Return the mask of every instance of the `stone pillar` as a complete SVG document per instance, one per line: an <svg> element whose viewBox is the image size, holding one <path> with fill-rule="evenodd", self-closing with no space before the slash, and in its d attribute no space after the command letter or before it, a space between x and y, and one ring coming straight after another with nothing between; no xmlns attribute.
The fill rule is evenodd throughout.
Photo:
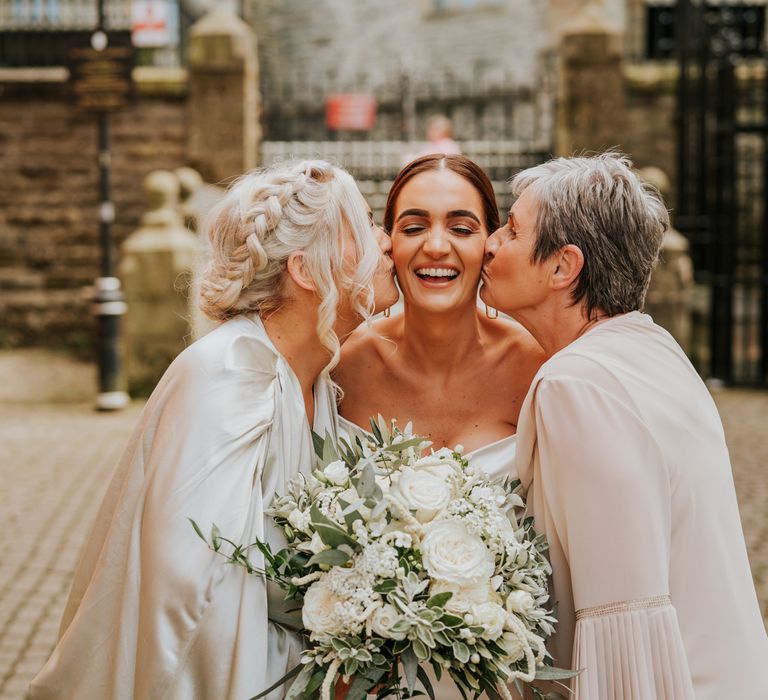
<svg viewBox="0 0 768 700"><path fill-rule="evenodd" d="M562 26L559 43L558 102L556 137L556 151L558 155L568 156L581 151L597 151L616 146L621 148L624 104L624 86L622 70L623 37L620 31L610 20L602 3L594 0L574 10L569 20Z"/></svg>
<svg viewBox="0 0 768 700"><path fill-rule="evenodd" d="M689 253L689 241L674 228L670 228L665 235L662 245L659 261L653 273L645 304L645 311L653 317L654 321L669 331L688 355L692 353L692 301L694 289L693 265ZM638 175L658 189L665 199L669 196L670 184L668 177L660 168L648 167L638 171Z"/></svg>
<svg viewBox="0 0 768 700"><path fill-rule="evenodd" d="M190 162L202 175L206 181L217 183L230 179L256 166L261 137L259 122L258 64L255 33L236 15L230 3L222 0L191 28L189 42L189 130L188 155Z"/></svg>
<svg viewBox="0 0 768 700"><path fill-rule="evenodd" d="M129 390L132 395L148 395L176 355L191 342L189 295L193 271L197 265L199 246L197 238L185 228L176 208L179 191L179 181L173 173L166 171L156 171L145 177L144 188L148 202L148 210L142 217L140 227L130 235L122 245L119 274L122 279L128 310L124 318L123 348L125 369Z"/></svg>

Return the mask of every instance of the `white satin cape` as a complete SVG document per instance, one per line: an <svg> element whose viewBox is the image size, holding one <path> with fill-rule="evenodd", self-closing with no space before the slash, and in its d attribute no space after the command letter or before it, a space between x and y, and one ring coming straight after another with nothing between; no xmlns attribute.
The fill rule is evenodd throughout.
<svg viewBox="0 0 768 700"><path fill-rule="evenodd" d="M765 700L768 696L768 644L748 563L723 428L711 395L674 339L646 315L634 311L599 324L546 362L534 379L519 419L516 466L535 517L536 530L547 536L554 574L552 601L557 603L558 630L551 649L557 665L584 670L573 682L573 700Z"/></svg>
<svg viewBox="0 0 768 700"><path fill-rule="evenodd" d="M256 575L250 575L211 552L196 535L187 518L194 518L206 534L215 522L224 536L243 544L266 538L276 551L282 544L282 538L263 511L276 493L284 493L289 478L311 468L313 448L300 385L291 369L270 341L259 318L242 316L223 324L193 344L174 361L151 396L109 486L79 566L61 624L59 641L52 656L31 685L32 700L178 699L247 700L268 687L298 661L300 637L272 620L288 623L281 594ZM336 404L329 384L320 378L315 387L315 430L336 435ZM283 688L269 695L272 700L283 697ZM250 559L261 565L257 551Z"/></svg>

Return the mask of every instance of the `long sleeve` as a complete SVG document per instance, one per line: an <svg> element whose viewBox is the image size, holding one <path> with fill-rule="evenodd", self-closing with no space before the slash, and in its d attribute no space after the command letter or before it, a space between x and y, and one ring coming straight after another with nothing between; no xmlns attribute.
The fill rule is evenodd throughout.
<svg viewBox="0 0 768 700"><path fill-rule="evenodd" d="M558 541L569 573L575 616L575 628L572 667L583 671L572 683L576 700L694 700L693 686L677 617L670 597L669 572L673 518L670 493L675 482L660 450L628 399L625 403L584 378L548 376L536 385L535 416L538 455L534 480L545 514L536 513L550 524L548 535Z"/></svg>
<svg viewBox="0 0 768 700"><path fill-rule="evenodd" d="M193 518L207 534L214 522L226 537L244 544L273 536L263 509L294 471L308 464L311 445L300 395L297 399L293 379L271 345L260 336L254 322L240 318L212 332L178 357L154 392L109 487L77 572L54 654L33 683L31 697L88 700L214 698L237 700L255 695L281 676L298 658L300 639L270 621L266 581L228 564L196 536L187 518Z"/></svg>

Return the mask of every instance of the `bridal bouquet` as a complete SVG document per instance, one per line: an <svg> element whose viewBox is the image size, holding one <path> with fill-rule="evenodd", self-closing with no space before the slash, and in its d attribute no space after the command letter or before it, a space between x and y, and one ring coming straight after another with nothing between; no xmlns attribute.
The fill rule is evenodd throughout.
<svg viewBox="0 0 768 700"><path fill-rule="evenodd" d="M543 553L547 543L533 532L531 518L519 522L515 512L525 504L515 490L519 482L494 482L462 456L460 447L421 454L429 443L380 419L371 421L372 434L351 443L315 436L318 465L312 473L293 478L285 495L276 498L268 512L287 537L288 547L275 554L261 541L245 546L229 542L214 529L209 545L252 573L267 575L299 603L309 643L299 666L259 698L295 675L285 700L309 699L319 694L328 700L339 676L350 682L348 700L360 700L370 693L378 697L412 697L417 679L431 698L435 695L424 667L429 663L438 679L447 672L466 698L485 694L493 700L511 699L507 684L525 685L536 679L563 679L575 674L546 665L545 639L553 632L554 618L547 607L550 566ZM256 546L266 559L263 570L249 562L248 550ZM533 687L535 697L545 696Z"/></svg>

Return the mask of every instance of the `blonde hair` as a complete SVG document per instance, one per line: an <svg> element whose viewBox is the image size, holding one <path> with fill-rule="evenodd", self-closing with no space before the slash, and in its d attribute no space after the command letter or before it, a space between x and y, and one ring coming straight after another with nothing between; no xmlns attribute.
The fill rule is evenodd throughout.
<svg viewBox="0 0 768 700"><path fill-rule="evenodd" d="M342 291L348 292L353 309L367 320L372 315L374 302L372 284L380 256L363 198L349 173L323 160L282 163L265 170L251 171L234 182L208 218L202 232L210 247L210 259L203 275L200 294L200 308L210 318L223 321L243 313L256 312L263 316L287 303L284 286L288 258L293 252L302 251L304 266L313 280L320 300L317 327L318 338L331 354L331 359L323 372L328 373L338 361L341 346L333 328ZM355 264L352 270L344 269L345 248L352 242Z"/></svg>

